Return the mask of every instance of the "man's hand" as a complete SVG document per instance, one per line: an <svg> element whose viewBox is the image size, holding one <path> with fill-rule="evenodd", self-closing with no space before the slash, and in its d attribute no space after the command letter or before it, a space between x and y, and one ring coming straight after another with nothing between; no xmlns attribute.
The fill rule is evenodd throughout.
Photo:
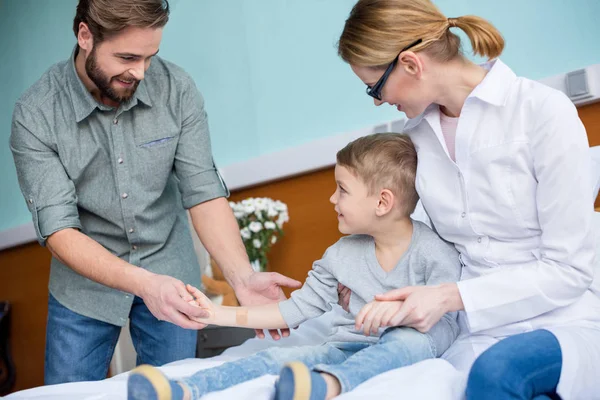
<svg viewBox="0 0 600 400"><path fill-rule="evenodd" d="M186 329L202 329L207 325L191 320L191 318L197 319L206 318L210 316L209 312L199 307L193 306L188 302L195 299L188 292L184 283L172 277L164 275L153 274L144 282L140 296L150 311L157 319L170 322Z"/></svg>
<svg viewBox="0 0 600 400"><path fill-rule="evenodd" d="M295 280L273 272L253 272L240 282L242 283L234 289L237 297L241 304L245 306L254 305L260 305L278 302L282 301L286 299L281 287L286 287L297 288L301 286L301 282ZM289 329L283 329L280 334L277 330L269 330L273 339L278 340L281 336L285 337L289 336ZM263 330L256 330L257 337L264 338L265 336Z"/></svg>
<svg viewBox="0 0 600 400"><path fill-rule="evenodd" d="M377 334L379 328L389 326L392 319L401 309L403 302L401 301L379 301L375 300L365 305L358 314L355 320L355 328L357 331L362 329L366 337L371 334L369 333Z"/></svg>

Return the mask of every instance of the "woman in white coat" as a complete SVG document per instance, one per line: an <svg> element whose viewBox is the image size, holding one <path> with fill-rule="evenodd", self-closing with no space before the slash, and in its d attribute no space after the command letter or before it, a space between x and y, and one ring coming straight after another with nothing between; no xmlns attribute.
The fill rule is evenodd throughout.
<svg viewBox="0 0 600 400"><path fill-rule="evenodd" d="M350 13L339 42L339 54L366 85L377 106L387 102L409 117L404 131L410 135L418 151L417 190L435 229L443 238L455 244L464 266L461 281L436 287L410 287L384 294L379 300L398 301L395 314L358 316L357 324L411 326L425 333L448 311L459 311L462 335L444 356L459 370L469 372L466 394L468 399L540 399L545 398L584 399L600 398L600 299L592 284L595 249L591 223L593 208L587 135L573 104L563 93L518 76L498 58L505 45L501 35L487 20L473 16L447 18L428 0L360 0ZM461 53L460 40L450 29L461 28L469 38L475 53L487 57L491 61L481 66L468 61Z"/></svg>

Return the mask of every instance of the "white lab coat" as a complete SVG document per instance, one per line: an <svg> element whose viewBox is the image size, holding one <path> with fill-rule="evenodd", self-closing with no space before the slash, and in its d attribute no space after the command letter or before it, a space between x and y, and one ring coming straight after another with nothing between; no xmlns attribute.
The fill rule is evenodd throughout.
<svg viewBox="0 0 600 400"><path fill-rule="evenodd" d="M534 81L518 77L499 59L484 66L490 71L466 100L460 116L456 133L456 163L449 156L440 126L439 107L433 104L421 115L407 122L404 128L415 144L418 154L417 189L424 207L438 233L446 240L455 243L463 263L462 276L458 286L466 311L459 314L463 334L444 356L459 369L467 372L475 358L491 345L507 336L543 328L552 331L559 340L563 356L563 365L558 391L564 400L600 398L600 299L593 280L595 245L592 229L593 204L590 183L590 157L586 132L571 101L562 93Z"/></svg>

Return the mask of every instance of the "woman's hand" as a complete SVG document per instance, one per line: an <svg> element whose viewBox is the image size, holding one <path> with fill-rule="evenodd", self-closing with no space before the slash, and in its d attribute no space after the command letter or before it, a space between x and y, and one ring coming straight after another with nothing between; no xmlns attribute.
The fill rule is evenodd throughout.
<svg viewBox="0 0 600 400"><path fill-rule="evenodd" d="M397 313L388 321L389 326L406 326L411 327L423 333L427 332L448 312L463 310L464 308L456 283L433 286L415 286L398 289L393 290L382 295L377 295L375 300L382 301L399 301L403 302Z"/></svg>
<svg viewBox="0 0 600 400"><path fill-rule="evenodd" d="M372 333L377 334L379 327L390 326L390 322L395 315L399 312L402 306L403 302L399 301L379 301L375 300L365 305L358 314L355 321L355 330L360 331L361 327L366 337Z"/></svg>

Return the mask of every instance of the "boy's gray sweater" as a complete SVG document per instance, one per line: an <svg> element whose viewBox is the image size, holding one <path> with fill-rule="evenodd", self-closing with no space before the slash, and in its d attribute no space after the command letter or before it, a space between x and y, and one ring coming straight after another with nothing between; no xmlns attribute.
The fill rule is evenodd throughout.
<svg viewBox="0 0 600 400"><path fill-rule="evenodd" d="M362 332L354 331L354 320L362 307L373 300L375 295L406 286L433 285L456 282L460 279L461 264L454 246L444 241L426 225L418 221L413 221L413 232L410 246L392 271L386 272L381 268L376 257L374 238L366 235L352 235L344 237L327 249L322 259L315 261L306 281L302 288L292 293L291 298L279 304L279 308L289 327L294 327L307 320L318 316L332 309L332 305L338 302L338 282L349 288L352 292L349 308L350 312L336 315L333 327L326 342L376 342L384 329L379 329L379 335L366 337ZM459 332L455 313L447 313L428 333L439 357L456 338Z"/></svg>

